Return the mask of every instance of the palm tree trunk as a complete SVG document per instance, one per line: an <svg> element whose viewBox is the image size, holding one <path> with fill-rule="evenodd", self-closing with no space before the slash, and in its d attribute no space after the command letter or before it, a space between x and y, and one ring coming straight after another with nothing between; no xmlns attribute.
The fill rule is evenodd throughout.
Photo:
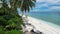
<svg viewBox="0 0 60 34"><path fill-rule="evenodd" d="M24 14L24 13L22 10L22 18Z"/></svg>

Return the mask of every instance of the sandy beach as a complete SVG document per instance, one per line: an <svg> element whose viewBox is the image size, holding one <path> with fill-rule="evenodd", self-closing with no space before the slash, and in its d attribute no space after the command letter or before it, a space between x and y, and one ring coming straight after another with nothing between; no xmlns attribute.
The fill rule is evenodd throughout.
<svg viewBox="0 0 60 34"><path fill-rule="evenodd" d="M37 18L29 17L28 16L28 21L29 19L28 23L32 24L37 30L43 32L45 34L60 34L60 29L59 29L47 24L47 23L44 22L46 21L35 19Z"/></svg>

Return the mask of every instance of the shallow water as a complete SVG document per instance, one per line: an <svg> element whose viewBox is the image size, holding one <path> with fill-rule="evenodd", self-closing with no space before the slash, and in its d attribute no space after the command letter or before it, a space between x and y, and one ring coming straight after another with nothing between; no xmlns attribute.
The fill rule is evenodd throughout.
<svg viewBox="0 0 60 34"><path fill-rule="evenodd" d="M60 26L60 12L30 12L29 15L38 19L40 19L51 23L56 25Z"/></svg>

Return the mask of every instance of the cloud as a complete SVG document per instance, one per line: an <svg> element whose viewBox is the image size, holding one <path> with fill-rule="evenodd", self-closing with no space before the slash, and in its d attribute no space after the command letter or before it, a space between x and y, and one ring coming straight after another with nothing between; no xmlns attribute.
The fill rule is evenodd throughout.
<svg viewBox="0 0 60 34"><path fill-rule="evenodd" d="M48 2L46 3L54 4L60 2L60 0L35 0L38 2Z"/></svg>
<svg viewBox="0 0 60 34"><path fill-rule="evenodd" d="M44 0L36 0L36 2L44 2Z"/></svg>
<svg viewBox="0 0 60 34"><path fill-rule="evenodd" d="M54 6L49 9L53 10L60 10L60 6Z"/></svg>
<svg viewBox="0 0 60 34"><path fill-rule="evenodd" d="M39 3L36 3L36 7L35 8L47 7L48 7L48 4L42 3L43 4Z"/></svg>
<svg viewBox="0 0 60 34"><path fill-rule="evenodd" d="M46 0L45 2L52 4L56 4L56 3L60 2L60 0Z"/></svg>
<svg viewBox="0 0 60 34"><path fill-rule="evenodd" d="M36 4L35 8L32 8L34 9L30 11L36 11L38 12L41 11L39 12L44 11L42 12L47 11L60 11L60 0L35 0L37 1Z"/></svg>

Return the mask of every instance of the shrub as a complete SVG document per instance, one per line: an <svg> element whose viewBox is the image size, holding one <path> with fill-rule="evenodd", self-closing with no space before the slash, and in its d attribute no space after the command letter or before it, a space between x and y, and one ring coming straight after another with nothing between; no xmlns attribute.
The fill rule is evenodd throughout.
<svg viewBox="0 0 60 34"><path fill-rule="evenodd" d="M5 34L23 34L23 32L18 30L13 30L9 31L6 31Z"/></svg>

